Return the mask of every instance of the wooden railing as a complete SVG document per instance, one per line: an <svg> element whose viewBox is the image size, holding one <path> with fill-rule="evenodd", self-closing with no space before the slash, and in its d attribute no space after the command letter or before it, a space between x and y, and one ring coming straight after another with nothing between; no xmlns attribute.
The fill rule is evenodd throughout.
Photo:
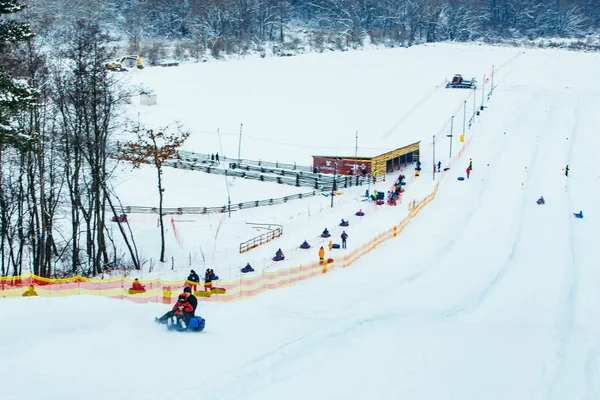
<svg viewBox="0 0 600 400"><path fill-rule="evenodd" d="M279 225L276 228L249 240L240 244L240 254L248 251L261 245L269 242L273 240L278 237L282 236L283 232L283 227ZM275 226L271 224L270 226Z"/></svg>

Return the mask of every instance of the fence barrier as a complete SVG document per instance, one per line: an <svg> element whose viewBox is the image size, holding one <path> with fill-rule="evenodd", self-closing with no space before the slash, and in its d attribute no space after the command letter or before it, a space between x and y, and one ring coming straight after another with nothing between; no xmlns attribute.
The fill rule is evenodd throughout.
<svg viewBox="0 0 600 400"><path fill-rule="evenodd" d="M239 249L240 254L251 250L261 245L269 242L273 240L278 237L282 236L283 232L283 226L278 226L278 227L265 233L260 235L240 244L240 251Z"/></svg>

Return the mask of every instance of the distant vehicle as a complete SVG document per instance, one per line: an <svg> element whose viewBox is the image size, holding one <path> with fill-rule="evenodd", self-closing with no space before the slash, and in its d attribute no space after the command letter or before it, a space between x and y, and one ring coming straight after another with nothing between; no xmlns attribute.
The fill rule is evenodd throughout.
<svg viewBox="0 0 600 400"><path fill-rule="evenodd" d="M121 72L128 71L128 68L125 67L125 65L132 67L134 66L138 69L143 69L144 67L143 63L141 59L138 55L130 55L122 57L120 60L105 64L107 70Z"/></svg>
<svg viewBox="0 0 600 400"><path fill-rule="evenodd" d="M451 82L446 83L446 88L461 88L472 89L476 88L476 79L474 78L470 79L472 80L467 80L463 78L461 74L455 74Z"/></svg>

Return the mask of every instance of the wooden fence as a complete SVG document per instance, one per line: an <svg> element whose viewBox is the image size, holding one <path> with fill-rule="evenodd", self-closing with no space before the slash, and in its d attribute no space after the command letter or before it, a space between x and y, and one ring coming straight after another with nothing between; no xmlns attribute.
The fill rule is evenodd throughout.
<svg viewBox="0 0 600 400"><path fill-rule="evenodd" d="M269 242L273 240L278 237L282 236L283 232L283 227L280 225L276 225L276 228L240 244L240 254L248 251L261 245Z"/></svg>

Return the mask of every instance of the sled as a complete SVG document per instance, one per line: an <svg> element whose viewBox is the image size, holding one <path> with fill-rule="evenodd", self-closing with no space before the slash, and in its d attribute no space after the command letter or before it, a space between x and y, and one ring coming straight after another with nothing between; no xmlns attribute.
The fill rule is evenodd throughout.
<svg viewBox="0 0 600 400"><path fill-rule="evenodd" d="M167 328L169 331L186 332L202 332L205 328L205 320L199 316L195 316L190 319L188 326L184 329L179 323L173 324L167 324Z"/></svg>
<svg viewBox="0 0 600 400"><path fill-rule="evenodd" d="M216 287L211 289L211 293L216 294L224 294L226 293L226 289L224 288L218 288Z"/></svg>

